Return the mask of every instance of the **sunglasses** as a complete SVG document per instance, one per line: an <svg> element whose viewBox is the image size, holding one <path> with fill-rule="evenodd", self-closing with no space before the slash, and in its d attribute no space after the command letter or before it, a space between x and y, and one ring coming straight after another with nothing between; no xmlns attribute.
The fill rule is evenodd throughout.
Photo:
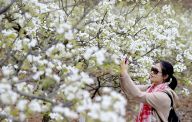
<svg viewBox="0 0 192 122"><path fill-rule="evenodd" d="M153 72L155 74L161 73L157 68L153 67L151 68L151 72Z"/></svg>

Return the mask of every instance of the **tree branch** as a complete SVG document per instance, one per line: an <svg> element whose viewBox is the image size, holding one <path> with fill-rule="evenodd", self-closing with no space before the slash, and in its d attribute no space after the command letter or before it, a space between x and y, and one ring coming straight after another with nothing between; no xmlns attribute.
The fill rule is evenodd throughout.
<svg viewBox="0 0 192 122"><path fill-rule="evenodd" d="M51 103L52 105L56 105L61 104L61 103L54 101L43 96L37 96L30 94L25 93L20 91L15 88L13 88L13 92L14 91L22 96L28 97L28 98L32 99L36 99ZM72 103L70 102L65 102L67 103L62 103L63 108L64 107L68 107L72 106Z"/></svg>
<svg viewBox="0 0 192 122"><path fill-rule="evenodd" d="M101 85L100 80L97 76L98 85L95 90L91 98L93 99L96 95L97 91L98 93L101 86L99 85Z"/></svg>
<svg viewBox="0 0 192 122"><path fill-rule="evenodd" d="M15 1L16 3L16 0L12 0L10 4L5 7L1 9L0 10L0 15L8 11L8 9L12 6Z"/></svg>
<svg viewBox="0 0 192 122"><path fill-rule="evenodd" d="M48 102L52 104L55 104L55 102L51 101L53 100L48 99L43 96L37 96L30 94L25 93L20 91L15 88L13 88L13 92L14 91L22 96L29 97L27 98L33 99L37 99L42 100Z"/></svg>
<svg viewBox="0 0 192 122"><path fill-rule="evenodd" d="M145 56L151 52L155 49L159 48L160 47L162 46L160 45L156 47L154 47L144 54L139 57L144 57ZM131 62L129 62L135 64L138 59L139 58L135 59Z"/></svg>
<svg viewBox="0 0 192 122"><path fill-rule="evenodd" d="M134 25L131 27L135 27L136 24L143 18L144 18L148 17L151 12L160 4L161 0L160 0L156 3L158 4L154 4L156 5L144 16L139 17L141 18L136 18Z"/></svg>
<svg viewBox="0 0 192 122"><path fill-rule="evenodd" d="M141 31L146 29L146 27L145 27L141 29L133 35L135 37L140 31L141 33Z"/></svg>

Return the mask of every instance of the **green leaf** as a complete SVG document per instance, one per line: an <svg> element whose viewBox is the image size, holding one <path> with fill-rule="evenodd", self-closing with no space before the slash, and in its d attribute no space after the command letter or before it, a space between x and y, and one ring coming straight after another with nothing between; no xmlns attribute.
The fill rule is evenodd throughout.
<svg viewBox="0 0 192 122"><path fill-rule="evenodd" d="M50 78L46 78L46 79L41 80L42 84L42 89L45 89L46 90L51 87L55 85L56 81Z"/></svg>

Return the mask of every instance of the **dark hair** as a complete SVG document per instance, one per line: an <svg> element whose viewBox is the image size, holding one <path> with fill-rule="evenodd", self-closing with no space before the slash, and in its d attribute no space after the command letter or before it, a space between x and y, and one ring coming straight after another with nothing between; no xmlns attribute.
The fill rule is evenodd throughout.
<svg viewBox="0 0 192 122"><path fill-rule="evenodd" d="M161 66L162 70L162 74L165 76L166 75L168 75L168 78L163 82L170 82L169 85L169 87L173 90L176 88L177 84L177 79L173 76L174 70L172 64L166 61L160 61Z"/></svg>

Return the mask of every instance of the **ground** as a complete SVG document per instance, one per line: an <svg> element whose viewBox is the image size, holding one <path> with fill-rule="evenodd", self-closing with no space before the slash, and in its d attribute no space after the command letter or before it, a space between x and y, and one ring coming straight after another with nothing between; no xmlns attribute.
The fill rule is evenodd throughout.
<svg viewBox="0 0 192 122"><path fill-rule="evenodd" d="M192 93L189 93L191 94L187 96L183 95L179 95L180 100L179 107L177 109L179 116L180 114L181 120L183 122L192 122ZM190 88L189 86L190 92L192 89L192 85Z"/></svg>

